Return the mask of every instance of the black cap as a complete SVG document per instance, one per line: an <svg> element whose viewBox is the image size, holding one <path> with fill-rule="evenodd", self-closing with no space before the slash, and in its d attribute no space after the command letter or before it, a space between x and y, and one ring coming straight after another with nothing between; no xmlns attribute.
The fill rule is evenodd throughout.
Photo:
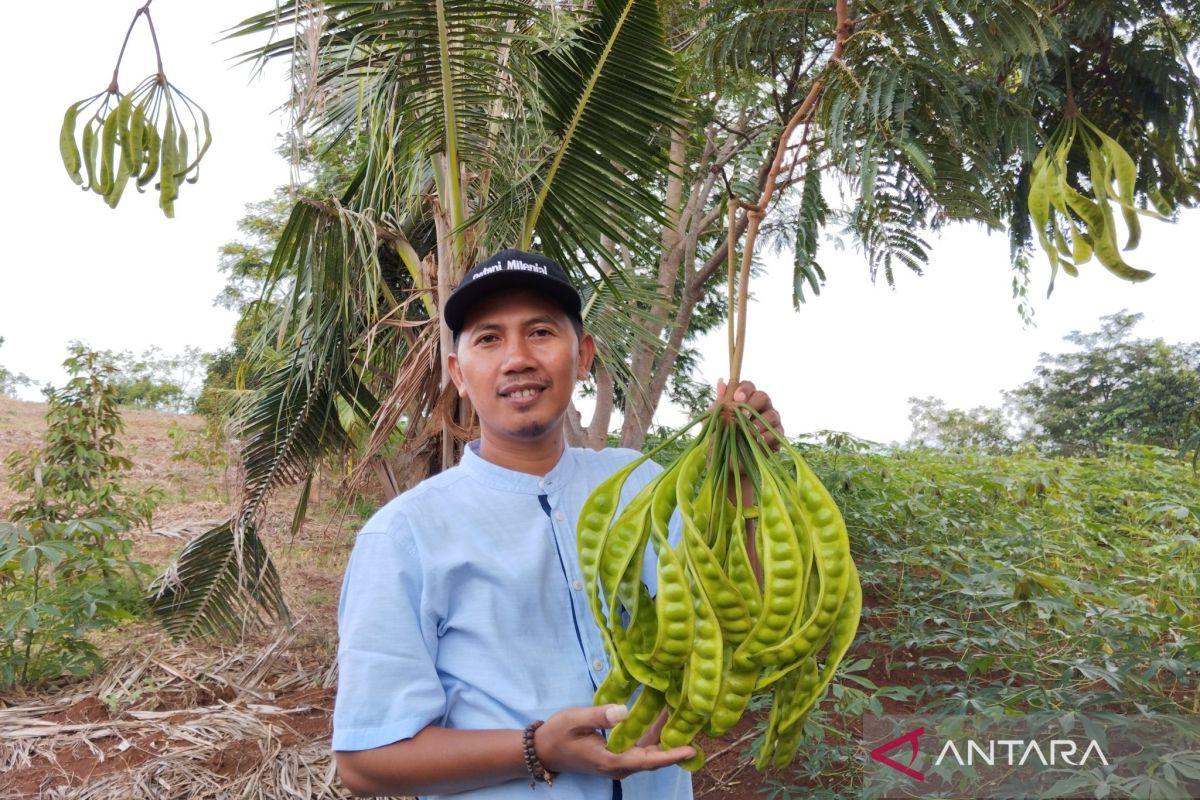
<svg viewBox="0 0 1200 800"><path fill-rule="evenodd" d="M444 319L450 330L456 334L462 330L468 310L481 299L500 290L520 288L534 289L551 297L573 318L581 318L582 298L569 281L565 272L558 264L545 256L514 249L505 249L471 268L447 300L444 312Z"/></svg>

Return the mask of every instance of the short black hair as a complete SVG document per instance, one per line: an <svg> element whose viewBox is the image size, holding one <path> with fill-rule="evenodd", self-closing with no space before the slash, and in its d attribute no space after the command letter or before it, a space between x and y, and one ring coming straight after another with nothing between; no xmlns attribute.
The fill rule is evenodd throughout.
<svg viewBox="0 0 1200 800"><path fill-rule="evenodd" d="M580 316L569 311L564 310L576 334L577 341L581 341L584 333L584 327L583 322ZM453 336L452 345L453 352L457 351L461 330L452 331Z"/></svg>

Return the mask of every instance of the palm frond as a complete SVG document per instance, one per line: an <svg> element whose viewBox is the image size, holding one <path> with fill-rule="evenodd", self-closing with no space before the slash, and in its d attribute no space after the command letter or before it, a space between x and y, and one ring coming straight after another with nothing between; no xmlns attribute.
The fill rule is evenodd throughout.
<svg viewBox="0 0 1200 800"><path fill-rule="evenodd" d="M496 89L523 77L508 70L497 54L504 40L519 37L540 14L537 5L519 0L397 0L384 4L362 0L325 0L320 19L312 20L304 0L292 0L237 24L231 36L254 36L289 30L293 32L246 52L246 58L259 61L299 57L313 63L301 64L295 71L313 82L299 91L317 97L314 107L320 110L319 126L339 134L359 130L367 108L386 109L394 129L390 141L409 140L421 152L446 152L451 137L457 136L464 161L480 161L476 156L486 150L487 121L496 101L506 97ZM443 103L443 66L453 77L452 126ZM517 33L501 35L509 27Z"/></svg>
<svg viewBox="0 0 1200 800"><path fill-rule="evenodd" d="M279 576L253 523L245 524L229 520L191 540L179 558L151 584L149 597L154 614L172 637L181 640L240 632L249 623L261 623L265 617L274 617L290 625L290 617L282 593Z"/></svg>
<svg viewBox="0 0 1200 800"><path fill-rule="evenodd" d="M535 232L542 250L577 273L586 262L608 252L601 242L604 238L643 253L653 252L656 233L665 222L661 199L653 192L653 184L664 176L669 165L663 133L677 122L676 78L655 0L597 0L580 26L571 46L541 52L536 58L542 117L557 141L536 178L534 198L522 233L522 244L530 247Z"/></svg>
<svg viewBox="0 0 1200 800"><path fill-rule="evenodd" d="M375 347L374 329L364 323L390 311L393 300L379 259L380 231L369 216L344 209L332 200L321 203L303 199L294 206L273 257L267 294L276 282L291 281L291 290L274 348L291 355L266 377L240 421L244 485L239 511L231 520L197 537L184 547L166 574L155 583L150 600L154 612L173 635L188 636L237 631L235 610L258 605L265 614L286 621L288 616L276 572L259 534L267 500L277 488L307 481L316 462L327 453L340 451L350 443L339 417L338 400L364 420L376 413L378 403L365 378L372 360L389 362L395 341Z"/></svg>
<svg viewBox="0 0 1200 800"><path fill-rule="evenodd" d="M403 360L391 374L395 376L389 391L381 400L371 420L371 433L360 460L360 466L356 479L363 478L366 465L389 445L397 431L401 431L411 447L422 432L436 429L438 420L432 419L436 412L436 404L439 394L438 348L440 332L437 324L428 324L419 329L415 341L408 349Z"/></svg>
<svg viewBox="0 0 1200 800"><path fill-rule="evenodd" d="M245 618L243 613L256 607L267 616L286 622L290 619L275 567L259 535L266 500L274 489L306 481L320 456L345 444L346 437L338 418L335 400L341 378L336 361L336 349L341 345L335 333L327 347L334 351L332 359L300 351L292 363L268 376L241 428L245 477L244 493L237 516L191 540L151 587L149 600L154 613L172 635L181 638L239 631Z"/></svg>

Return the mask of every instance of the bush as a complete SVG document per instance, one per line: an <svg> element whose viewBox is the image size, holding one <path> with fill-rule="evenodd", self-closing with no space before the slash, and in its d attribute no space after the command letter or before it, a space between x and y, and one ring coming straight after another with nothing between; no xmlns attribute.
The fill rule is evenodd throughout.
<svg viewBox="0 0 1200 800"><path fill-rule="evenodd" d="M120 527L112 521L98 518L61 523L35 521L27 526L0 522L0 687L39 683L65 674L84 675L100 667L103 662L94 645L85 638L86 632L137 617L143 611L142 586L152 570L129 558L130 541L118 537Z"/></svg>
<svg viewBox="0 0 1200 800"><path fill-rule="evenodd" d="M130 559L131 542L121 534L138 524L149 524L162 492L157 489L134 491L122 487L120 477L130 464L121 454L117 436L123 429L111 377L112 366L100 355L75 344L65 364L73 376L64 388L48 392L47 428L40 448L14 452L6 459L11 489L28 495L9 510L10 522L0 523L0 687L21 683L36 684L63 674L84 675L103 663L94 645L84 637L91 630L134 618L143 611L143 580L153 573L148 566Z"/></svg>
<svg viewBox="0 0 1200 800"><path fill-rule="evenodd" d="M8 509L13 521L34 520L61 522L74 519L109 518L124 529L136 524L150 524L162 491L155 489L132 491L121 486L120 475L131 467L129 460L121 455L117 437L124 429L117 402L117 392L112 382L113 366L104 356L74 343L70 357L63 363L73 376L63 388L48 390L47 428L41 447L10 453L5 462L11 471L9 481L12 490L29 496Z"/></svg>

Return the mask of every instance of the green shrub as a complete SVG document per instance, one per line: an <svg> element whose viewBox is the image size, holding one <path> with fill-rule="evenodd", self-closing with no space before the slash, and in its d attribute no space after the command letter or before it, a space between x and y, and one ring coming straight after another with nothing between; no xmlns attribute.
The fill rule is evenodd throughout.
<svg viewBox="0 0 1200 800"><path fill-rule="evenodd" d="M114 522L97 518L61 523L34 521L26 526L0 521L0 688L18 683L35 684L66 674L84 675L102 666L102 660L94 645L84 637L88 631L132 619L143 611L142 586L151 572L147 566L129 559L129 541L118 537L120 529Z"/></svg>
<svg viewBox="0 0 1200 800"><path fill-rule="evenodd" d="M48 391L47 427L41 447L8 455L10 488L27 496L9 509L10 522L0 523L0 686L41 683L64 674L83 675L101 666L102 658L86 636L89 631L133 618L144 612L144 584L153 571L130 557L132 542L122 534L137 524L149 524L162 492L157 489L134 491L121 486L121 474L129 468L129 461L121 455L117 437L123 428L110 378L112 367L102 356L75 344L65 364L73 376L64 388Z"/></svg>

